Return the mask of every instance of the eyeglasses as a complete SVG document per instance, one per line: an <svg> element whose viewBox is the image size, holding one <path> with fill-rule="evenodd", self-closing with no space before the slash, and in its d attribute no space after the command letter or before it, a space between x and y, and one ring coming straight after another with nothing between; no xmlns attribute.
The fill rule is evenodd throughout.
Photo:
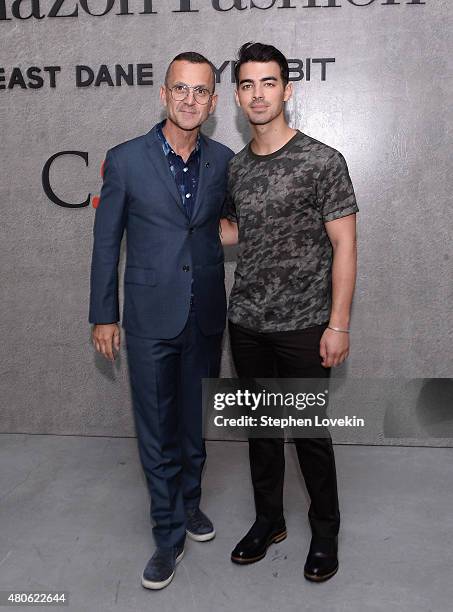
<svg viewBox="0 0 453 612"><path fill-rule="evenodd" d="M194 96L197 103L204 105L208 103L213 94L206 88L201 86L189 86L185 84L178 84L167 88L171 93L172 98L176 101L183 101L188 97L190 90L193 90Z"/></svg>

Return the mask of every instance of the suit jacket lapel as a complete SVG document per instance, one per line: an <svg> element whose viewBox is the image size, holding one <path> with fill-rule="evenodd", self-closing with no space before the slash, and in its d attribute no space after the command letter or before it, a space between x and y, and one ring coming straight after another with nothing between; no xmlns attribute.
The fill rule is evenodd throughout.
<svg viewBox="0 0 453 612"><path fill-rule="evenodd" d="M213 175L214 163L209 153L209 145L201 133L200 135L200 163L199 178L197 194L192 214L192 221L194 220L200 209L205 190L209 184L210 180Z"/></svg>
<svg viewBox="0 0 453 612"><path fill-rule="evenodd" d="M175 180L171 172L166 158L156 132L155 126L146 136L148 158L149 158L157 174L182 212L186 215L185 209L182 202Z"/></svg>

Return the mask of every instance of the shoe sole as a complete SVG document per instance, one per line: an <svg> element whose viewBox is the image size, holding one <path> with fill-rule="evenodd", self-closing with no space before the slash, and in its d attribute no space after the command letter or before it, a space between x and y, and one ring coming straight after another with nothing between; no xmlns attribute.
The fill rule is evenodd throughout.
<svg viewBox="0 0 453 612"><path fill-rule="evenodd" d="M231 559L234 563L242 565L250 564L259 561L265 557L267 552L268 547L272 544L278 543L286 539L287 535L287 531L286 530L275 535L269 540L267 544L266 549L262 554L256 557L250 558L245 559L240 557L235 557L231 554Z"/></svg>
<svg viewBox="0 0 453 612"><path fill-rule="evenodd" d="M144 588L154 590L159 590L165 588L172 580L175 574L175 570L169 577L169 578L163 581L150 581L145 579L142 574L141 583ZM178 556L175 561L177 565L182 559L184 555L184 549Z"/></svg>
<svg viewBox="0 0 453 612"><path fill-rule="evenodd" d="M196 534L186 529L186 532L189 538L195 541L202 542L208 541L214 539L216 535L216 534L215 530L206 534Z"/></svg>
<svg viewBox="0 0 453 612"><path fill-rule="evenodd" d="M304 576L308 581L315 582L323 582L334 576L337 573L339 565L337 564L336 568L331 572L330 573L323 576L319 576L311 574L304 572Z"/></svg>

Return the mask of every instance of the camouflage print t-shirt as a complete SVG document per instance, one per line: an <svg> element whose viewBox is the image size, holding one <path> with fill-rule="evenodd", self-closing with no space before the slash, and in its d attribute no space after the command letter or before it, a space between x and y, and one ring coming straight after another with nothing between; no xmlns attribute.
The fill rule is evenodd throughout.
<svg viewBox="0 0 453 612"><path fill-rule="evenodd" d="M253 330L265 332L298 330L327 322L330 316L332 248L324 223L358 212L358 208L345 160L338 151L298 131L284 147L269 155L255 155L248 145L230 161L228 194L223 215L231 220L237 221L239 230L239 245L235 278L229 304L229 319L234 323Z"/></svg>

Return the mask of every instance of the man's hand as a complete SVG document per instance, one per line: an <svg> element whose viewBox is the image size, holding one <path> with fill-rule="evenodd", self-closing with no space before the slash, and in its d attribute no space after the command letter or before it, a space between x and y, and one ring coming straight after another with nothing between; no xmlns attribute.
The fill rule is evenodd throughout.
<svg viewBox="0 0 453 612"><path fill-rule="evenodd" d="M320 343L320 355L322 359L322 367L334 367L339 365L345 361L349 354L349 333L338 332L327 328L323 334Z"/></svg>
<svg viewBox="0 0 453 612"><path fill-rule="evenodd" d="M115 358L115 354L114 351L118 352L120 348L120 329L117 323L111 324L98 324L93 326L92 335L92 341L97 351L103 355L107 359L113 362Z"/></svg>

